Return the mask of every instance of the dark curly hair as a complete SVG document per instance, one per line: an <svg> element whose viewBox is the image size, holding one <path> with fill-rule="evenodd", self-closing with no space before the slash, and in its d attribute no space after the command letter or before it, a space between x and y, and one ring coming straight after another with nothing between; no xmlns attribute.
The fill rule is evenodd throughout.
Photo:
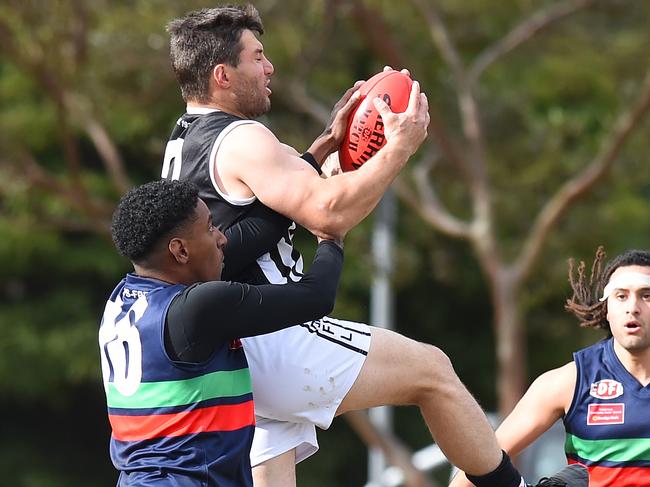
<svg viewBox="0 0 650 487"><path fill-rule="evenodd" d="M573 292L572 298L567 300L565 309L573 314L578 318L581 327L591 327L604 329L610 331L609 324L607 320L607 301L598 301L616 268L628 266L641 266L650 267L650 251L640 250L629 250L617 256L609 261L604 268L602 264L606 255L603 247L599 245L591 270L591 274L588 280L585 271L585 264L582 260L576 268L574 259L569 259L569 279ZM577 269L577 276L574 275Z"/></svg>
<svg viewBox="0 0 650 487"><path fill-rule="evenodd" d="M162 179L144 184L132 189L122 197L113 215L111 229L112 239L118 251L135 263L140 263L146 260L164 237L185 224L195 221L198 198L198 189L191 183L183 181L175 181Z"/></svg>
<svg viewBox="0 0 650 487"><path fill-rule="evenodd" d="M253 5L228 5L216 8L207 8L191 12L183 17L170 21L167 25L167 30L170 34L170 60L175 74L181 88L182 97L185 102L192 100L201 103L209 103L209 80L212 69L218 64L223 63L234 67L238 66L242 47L240 43L241 34L245 30L252 30L260 35L264 33L262 21L257 10Z"/></svg>

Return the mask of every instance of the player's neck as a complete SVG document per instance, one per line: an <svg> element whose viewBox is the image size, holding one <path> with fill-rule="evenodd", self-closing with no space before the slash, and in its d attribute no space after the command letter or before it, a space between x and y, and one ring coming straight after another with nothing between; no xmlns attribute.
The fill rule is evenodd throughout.
<svg viewBox="0 0 650 487"><path fill-rule="evenodd" d="M216 97L212 97L207 101L200 101L194 100L188 101L186 105L188 112L201 113L208 113L211 111L220 111L243 118L249 118L240 112L236 103L230 103L228 99L223 97L218 98Z"/></svg>
<svg viewBox="0 0 650 487"><path fill-rule="evenodd" d="M135 273L137 276L145 278L154 279L167 283L172 284L184 284L183 279L171 272L162 272L152 268L143 265L133 264Z"/></svg>
<svg viewBox="0 0 650 487"><path fill-rule="evenodd" d="M226 111L220 105L213 103L188 102L186 105L187 111L198 112L223 111Z"/></svg>
<svg viewBox="0 0 650 487"><path fill-rule="evenodd" d="M221 112L236 116L242 119L251 119L248 117L243 113L233 108L229 108L222 105L214 104L208 104L188 103L186 106L187 113L202 114L218 111Z"/></svg>

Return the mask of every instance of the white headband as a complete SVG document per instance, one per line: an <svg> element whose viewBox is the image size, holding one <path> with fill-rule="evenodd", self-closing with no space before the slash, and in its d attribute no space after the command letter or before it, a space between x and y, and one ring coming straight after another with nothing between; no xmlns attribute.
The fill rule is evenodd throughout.
<svg viewBox="0 0 650 487"><path fill-rule="evenodd" d="M650 275L636 272L625 272L618 275L605 286L603 294L599 301L604 301L608 299L609 295L616 289L624 289L630 286L643 286L650 287Z"/></svg>

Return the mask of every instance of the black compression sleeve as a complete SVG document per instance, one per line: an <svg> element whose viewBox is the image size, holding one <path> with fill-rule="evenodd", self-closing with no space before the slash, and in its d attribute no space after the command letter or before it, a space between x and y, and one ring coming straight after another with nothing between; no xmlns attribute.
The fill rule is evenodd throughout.
<svg viewBox="0 0 650 487"><path fill-rule="evenodd" d="M235 279L245 268L253 264L257 258L274 248L279 240L284 236L290 223L289 219L260 203L255 205L246 215L245 218L236 223L223 232L228 241L224 249L224 268L222 274L222 279L227 280Z"/></svg>
<svg viewBox="0 0 650 487"><path fill-rule="evenodd" d="M232 339L263 334L307 321L320 318L330 312L334 305L335 296L343 261L342 249L330 241L323 241L318 246L317 252L309 271L300 281L279 285L264 285L256 286L240 283L217 281L197 284L189 287L172 302L168 311L165 332L165 340L167 351L174 360L193 363L205 362L220 346Z"/></svg>
<svg viewBox="0 0 650 487"><path fill-rule="evenodd" d="M322 170L320 165L318 163L315 158L310 152L306 151L300 157L311 165L318 173L320 175L322 174Z"/></svg>

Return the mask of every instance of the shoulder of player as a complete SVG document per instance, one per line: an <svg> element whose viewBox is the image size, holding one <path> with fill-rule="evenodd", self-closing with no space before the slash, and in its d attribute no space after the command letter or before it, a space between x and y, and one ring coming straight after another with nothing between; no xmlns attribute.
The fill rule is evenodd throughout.
<svg viewBox="0 0 650 487"><path fill-rule="evenodd" d="M287 153L283 146L274 134L266 127L259 123L241 123L231 129L221 142L219 149L220 158L231 157L237 161L247 160L257 164L267 161L275 159L279 153Z"/></svg>
<svg viewBox="0 0 650 487"><path fill-rule="evenodd" d="M251 148L256 148L258 144L271 144L280 146L282 145L273 132L263 124L253 121L242 121L231 124L227 137L226 136L221 144L229 148L240 148L249 152Z"/></svg>
<svg viewBox="0 0 650 487"><path fill-rule="evenodd" d="M570 362L562 366L548 371L542 374L534 381L529 390L533 395L542 399L550 406L566 412L572 400L575 388L576 380L576 369L575 362Z"/></svg>
<svg viewBox="0 0 650 487"><path fill-rule="evenodd" d="M292 147L279 141L275 135L264 125L256 123L238 125L222 140L219 150L220 167L227 166L227 170L239 174L247 173L251 176L259 176L266 179L268 175L277 171L290 170L295 175L297 170L312 174L317 175L308 164L300 158L300 154Z"/></svg>
<svg viewBox="0 0 650 487"><path fill-rule="evenodd" d="M572 361L560 367L548 371L540 375L535 382L549 387L556 386L565 386L572 383L575 384L576 376L576 367L575 362Z"/></svg>

